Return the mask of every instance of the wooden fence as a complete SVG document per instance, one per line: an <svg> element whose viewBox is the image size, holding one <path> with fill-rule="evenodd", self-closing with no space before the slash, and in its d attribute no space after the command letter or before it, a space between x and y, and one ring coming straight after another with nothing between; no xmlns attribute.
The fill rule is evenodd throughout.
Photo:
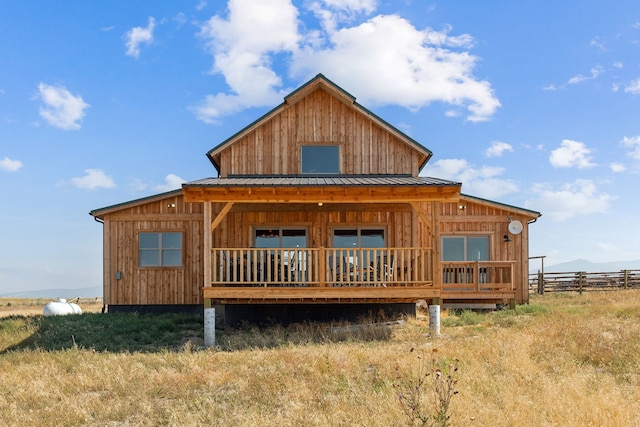
<svg viewBox="0 0 640 427"><path fill-rule="evenodd" d="M546 292L556 292L567 291L580 292L640 288L640 270L623 270L616 272L551 272L529 274L529 292L532 293L544 294Z"/></svg>

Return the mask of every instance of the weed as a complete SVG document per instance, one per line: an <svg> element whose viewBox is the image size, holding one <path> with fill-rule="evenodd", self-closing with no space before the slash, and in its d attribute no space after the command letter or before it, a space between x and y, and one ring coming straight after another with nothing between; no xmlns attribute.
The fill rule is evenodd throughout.
<svg viewBox="0 0 640 427"><path fill-rule="evenodd" d="M423 356L417 355L418 362L417 375L413 378L400 379L393 385L397 392L398 400L402 410L408 419L411 425L434 426L446 427L450 425L450 407L453 396L458 394L457 386L459 371L457 360L436 359L438 349L433 349L429 366L426 370ZM432 395L432 402L427 396Z"/></svg>

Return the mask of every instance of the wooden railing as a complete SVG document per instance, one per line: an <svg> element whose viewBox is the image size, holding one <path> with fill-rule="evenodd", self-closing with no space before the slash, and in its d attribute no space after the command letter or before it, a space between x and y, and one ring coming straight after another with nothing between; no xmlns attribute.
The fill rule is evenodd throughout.
<svg viewBox="0 0 640 427"><path fill-rule="evenodd" d="M621 289L640 288L640 270L623 270L614 272L550 272L529 274L529 291L541 294L548 292L556 292L571 291L578 292Z"/></svg>
<svg viewBox="0 0 640 427"><path fill-rule="evenodd" d="M212 254L210 287L231 286L296 287L302 286L313 287L371 286L376 287L433 285L433 273L432 252L430 248L380 248L372 249L310 248L212 248Z"/></svg>
<svg viewBox="0 0 640 427"><path fill-rule="evenodd" d="M442 288L443 292L501 292L514 290L514 269L515 261L479 261L475 262L441 262L442 276Z"/></svg>

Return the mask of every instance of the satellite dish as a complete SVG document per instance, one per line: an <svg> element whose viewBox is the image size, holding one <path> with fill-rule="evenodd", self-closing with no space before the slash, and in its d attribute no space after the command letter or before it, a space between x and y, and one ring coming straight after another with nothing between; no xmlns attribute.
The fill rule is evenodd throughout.
<svg viewBox="0 0 640 427"><path fill-rule="evenodd" d="M508 227L509 231L510 232L515 235L519 234L523 231L523 226L521 222L517 220L513 220L509 223Z"/></svg>

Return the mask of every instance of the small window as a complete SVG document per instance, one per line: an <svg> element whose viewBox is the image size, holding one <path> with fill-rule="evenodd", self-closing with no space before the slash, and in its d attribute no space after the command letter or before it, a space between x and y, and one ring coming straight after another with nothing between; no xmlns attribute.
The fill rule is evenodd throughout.
<svg viewBox="0 0 640 427"><path fill-rule="evenodd" d="M485 261L489 260L489 236L452 236L442 238L442 261Z"/></svg>
<svg viewBox="0 0 640 427"><path fill-rule="evenodd" d="M178 267L182 266L182 233L178 232L144 232L139 234L139 267Z"/></svg>
<svg viewBox="0 0 640 427"><path fill-rule="evenodd" d="M301 146L301 174L340 174L339 146L335 145L323 145L321 146Z"/></svg>

